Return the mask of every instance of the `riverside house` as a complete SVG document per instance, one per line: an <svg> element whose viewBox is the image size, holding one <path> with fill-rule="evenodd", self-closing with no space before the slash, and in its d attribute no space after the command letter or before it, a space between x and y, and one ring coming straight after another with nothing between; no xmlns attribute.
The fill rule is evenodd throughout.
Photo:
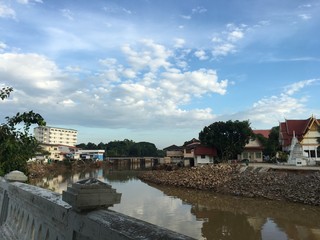
<svg viewBox="0 0 320 240"><path fill-rule="evenodd" d="M178 146L174 145L172 145L163 149L166 153L166 157L164 159L164 163L174 163L176 164L183 160L183 147Z"/></svg>
<svg viewBox="0 0 320 240"><path fill-rule="evenodd" d="M205 146L200 144L200 140L192 139L188 144L181 147L174 145L172 145L166 148L164 148L164 151L166 151L165 163L172 163L176 164L182 162L186 166L197 166L203 164L213 164L214 160L217 156L217 152L215 148Z"/></svg>
<svg viewBox="0 0 320 240"><path fill-rule="evenodd" d="M263 150L264 148L262 144L257 137L252 139L251 138L248 144L246 144L246 145L243 152L238 156L238 160L249 159L249 161L254 162L262 162L263 160ZM270 131L271 130L253 130L253 132L255 135L260 134L264 137L267 138L269 137Z"/></svg>

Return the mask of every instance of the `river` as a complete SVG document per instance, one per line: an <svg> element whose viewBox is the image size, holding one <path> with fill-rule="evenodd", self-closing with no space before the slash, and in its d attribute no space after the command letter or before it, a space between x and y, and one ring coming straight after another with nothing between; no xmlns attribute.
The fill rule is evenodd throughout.
<svg viewBox="0 0 320 240"><path fill-rule="evenodd" d="M217 240L221 239L240 240L284 240L288 239L297 240L320 240L320 207L274 201L261 200L219 195L209 192L147 184L141 181L136 177L139 171L126 169L118 170L111 168L88 170L77 173L70 173L52 178L44 178L33 180L32 184L60 193L74 182L85 178L94 177L111 185L117 192L122 193L121 203L109 208L115 211L179 232L197 239L212 239Z"/></svg>

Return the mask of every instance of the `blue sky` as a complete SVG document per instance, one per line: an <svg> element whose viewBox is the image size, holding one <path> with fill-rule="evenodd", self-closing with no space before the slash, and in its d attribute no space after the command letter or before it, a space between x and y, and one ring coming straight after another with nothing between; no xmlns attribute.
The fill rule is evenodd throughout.
<svg viewBox="0 0 320 240"><path fill-rule="evenodd" d="M114 0L110 1L64 0L0 0L0 87L11 86L15 89L9 99L0 102L0 119L31 109L41 114L50 126L78 129L78 143L92 142L96 143L127 139L153 142L160 149L173 144L180 145L194 137L206 126L216 121L237 120L250 120L252 129L269 129L285 119L305 119L313 115L320 118L320 30L320 0L231 0L227 1L199 0Z"/></svg>

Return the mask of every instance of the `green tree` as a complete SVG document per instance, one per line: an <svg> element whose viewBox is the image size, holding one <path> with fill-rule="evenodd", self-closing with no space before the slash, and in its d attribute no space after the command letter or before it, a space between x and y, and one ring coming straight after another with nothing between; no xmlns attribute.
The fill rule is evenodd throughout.
<svg viewBox="0 0 320 240"><path fill-rule="evenodd" d="M87 149L87 145L84 143L79 143L81 144L77 144L76 147L82 149Z"/></svg>
<svg viewBox="0 0 320 240"><path fill-rule="evenodd" d="M219 159L226 160L236 158L237 154L240 154L244 149L245 145L249 142L250 138L254 136L249 121L238 121L240 120L232 121L230 120L226 122L221 121L213 123L210 125L205 127L199 134L199 139L202 144L209 146L216 147Z"/></svg>
<svg viewBox="0 0 320 240"><path fill-rule="evenodd" d="M13 88L11 87L3 87L2 89L1 87L0 93L0 97L3 101L4 99L9 97L11 92L13 91Z"/></svg>
<svg viewBox="0 0 320 240"><path fill-rule="evenodd" d="M125 139L122 141L112 141L107 144L107 154L108 156L117 157L125 157L129 156L129 153L130 147L135 143L131 140Z"/></svg>
<svg viewBox="0 0 320 240"><path fill-rule="evenodd" d="M154 157L158 154L156 146L152 143L146 142L141 142L131 145L131 146L129 150L129 156L142 157Z"/></svg>
<svg viewBox="0 0 320 240"><path fill-rule="evenodd" d="M270 132L266 143L264 146L265 147L263 152L265 156L266 155L270 156L270 158L272 158L276 156L276 154L281 148L279 140L279 126L276 126L272 128Z"/></svg>
<svg viewBox="0 0 320 240"><path fill-rule="evenodd" d="M13 170L19 170L27 173L26 163L30 158L34 157L39 149L39 144L33 136L29 134L29 132L31 125L36 124L39 126L43 126L46 124L42 116L32 111L28 111L30 112L18 113L12 117L6 117L6 123L0 124L0 174L2 175L9 172ZM8 87L0 89L0 97L2 100L8 97L13 90L14 89Z"/></svg>

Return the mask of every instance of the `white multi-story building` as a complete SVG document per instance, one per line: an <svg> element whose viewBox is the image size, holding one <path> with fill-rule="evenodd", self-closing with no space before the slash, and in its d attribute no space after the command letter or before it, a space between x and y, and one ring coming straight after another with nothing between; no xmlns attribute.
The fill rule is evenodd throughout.
<svg viewBox="0 0 320 240"><path fill-rule="evenodd" d="M37 140L41 143L48 144L60 144L70 146L75 146L77 143L77 130L71 129L62 128L46 126L41 126L34 128L34 135Z"/></svg>

